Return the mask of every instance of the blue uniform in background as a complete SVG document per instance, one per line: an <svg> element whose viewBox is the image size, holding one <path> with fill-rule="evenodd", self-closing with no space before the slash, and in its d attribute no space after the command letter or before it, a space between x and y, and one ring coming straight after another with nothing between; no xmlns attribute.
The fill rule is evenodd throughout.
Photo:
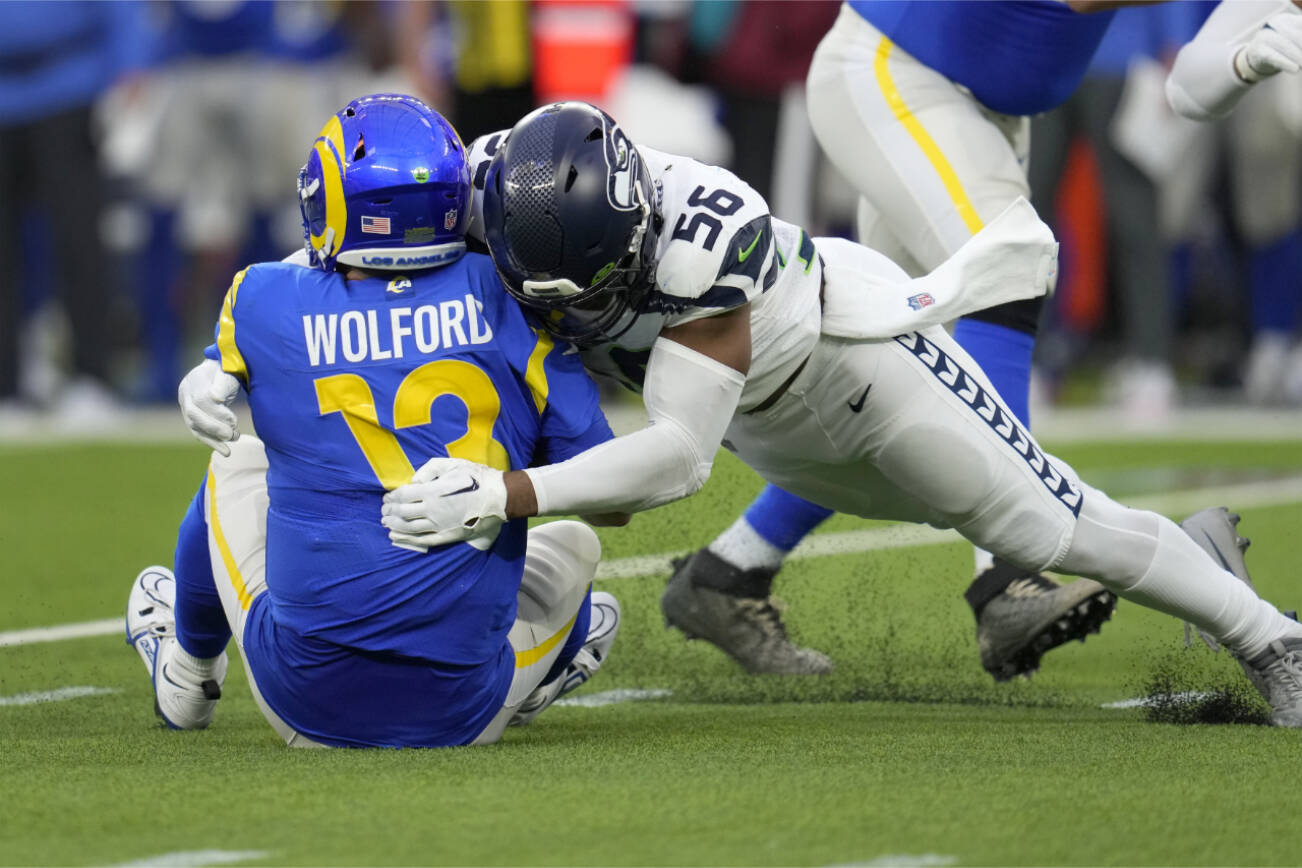
<svg viewBox="0 0 1302 868"><path fill-rule="evenodd" d="M1050 110L1065 100L1077 87L1114 14L1110 10L1086 15L1075 12L1059 0L1020 0L1016 2L987 2L983 0L903 0L896 2L849 0L849 5L878 30L919 61L967 88L980 103L995 111L1012 115L1030 115Z"/></svg>
<svg viewBox="0 0 1302 868"><path fill-rule="evenodd" d="M238 275L223 306L215 344L206 352L245 383L258 435L264 442L268 462L267 591L252 602L244 638L248 663L264 699L294 730L332 745L416 745L469 743L501 707L516 663L506 636L515 619L528 525L524 519L508 522L488 552L461 543L418 553L394 547L380 521L381 497L430 458L449 454L512 469L563 460L612 436L580 359L529 327L515 302L503 292L489 258L470 253L454 264L404 277L347 281L340 275L280 263L255 265Z"/></svg>

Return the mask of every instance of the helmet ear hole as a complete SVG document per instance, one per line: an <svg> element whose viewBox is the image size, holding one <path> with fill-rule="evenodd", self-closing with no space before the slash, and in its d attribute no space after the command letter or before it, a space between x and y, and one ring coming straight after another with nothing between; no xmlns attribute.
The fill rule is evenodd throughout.
<svg viewBox="0 0 1302 868"><path fill-rule="evenodd" d="M355 161L362 159L365 155L365 143L363 138L359 136L357 143L352 156L352 160Z"/></svg>
<svg viewBox="0 0 1302 868"><path fill-rule="evenodd" d="M596 127L588 134L584 140L584 142L591 142L599 140L602 138L603 131L601 127Z"/></svg>
<svg viewBox="0 0 1302 868"><path fill-rule="evenodd" d="M569 169L564 187L564 191L567 192L571 189L578 176L578 172L575 166L571 165Z"/></svg>

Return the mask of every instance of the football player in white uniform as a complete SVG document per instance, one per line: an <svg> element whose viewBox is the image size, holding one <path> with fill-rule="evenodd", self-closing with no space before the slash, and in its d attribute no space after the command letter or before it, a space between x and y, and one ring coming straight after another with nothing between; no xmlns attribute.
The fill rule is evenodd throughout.
<svg viewBox="0 0 1302 868"><path fill-rule="evenodd" d="M1177 113L1198 121L1217 121L1234 112L1236 117L1184 152L1179 175L1170 182L1182 200L1194 201L1214 180L1214 159L1222 152L1227 163L1231 225L1245 248L1252 335L1243 370L1245 396L1255 404L1302 403L1302 285L1298 265L1302 252L1298 231L1302 208L1302 89L1296 74L1302 67L1302 8L1290 0L1237 0L1216 5L1194 38L1179 51L1166 82L1167 101ZM1196 214L1198 208L1172 209L1176 214Z"/></svg>
<svg viewBox="0 0 1302 868"><path fill-rule="evenodd" d="M632 145L607 115L584 103L561 103L535 110L512 129L484 174L482 230L508 292L537 313L542 326L579 346L589 368L641 389L650 424L557 464L506 473L459 459L434 459L385 498L382 520L396 544L433 546L493 533L507 517L640 511L690 495L704 484L719 445L731 450L769 481L823 506L867 517L917 521L957 528L966 538L1025 570L1055 570L1094 578L1119 595L1191 622L1234 650L1272 705L1275 724L1302 727L1302 629L1215 561L1173 522L1155 513L1126 509L1079 480L1070 467L1043 452L1002 401L984 374L940 324L979 307L1045 293L1053 282L1057 245L1024 201L1018 200L929 275L912 280L886 257L843 239L810 239L800 229L773 218L755 191L724 170ZM1237 570L1242 562L1232 517L1213 509L1199 514L1193 528Z"/></svg>
<svg viewBox="0 0 1302 868"><path fill-rule="evenodd" d="M1077 2L980 2L973 0L890 2L847 0L811 61L806 90L810 123L823 151L859 194L858 239L917 276L931 272L1014 201L1030 195L1025 169L1029 146L1029 116L1059 105L1075 88L1114 13L1080 14L1095 4ZM1036 670L1043 651L1098 630L1116 605L1114 596L1090 581L1063 584L977 552L976 578L965 595L974 612L982 664L998 681ZM671 614L676 586L769 586L788 552L831 511L770 485L724 533L679 565L669 583L666 611ZM1028 427L1031 359L1042 299L1033 297L972 311L954 324L953 336L983 369L1019 422ZM769 660L790 658L791 649L772 644Z"/></svg>
<svg viewBox="0 0 1302 868"><path fill-rule="evenodd" d="M1210 120L1226 117L1253 86L1282 72L1295 73L1302 69L1302 9L1291 0L1238 0L1233 3L1221 2L1212 12L1194 38L1178 52L1166 84L1167 100L1177 113L1196 120Z"/></svg>

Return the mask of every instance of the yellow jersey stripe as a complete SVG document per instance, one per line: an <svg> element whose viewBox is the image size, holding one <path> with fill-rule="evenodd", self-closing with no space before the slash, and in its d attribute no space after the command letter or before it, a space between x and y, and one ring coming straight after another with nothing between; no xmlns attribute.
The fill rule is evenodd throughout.
<svg viewBox="0 0 1302 868"><path fill-rule="evenodd" d="M952 167L943 153L905 103L894 82L888 66L888 59L894 44L884 35L877 48L874 64L874 70L878 83L887 102L893 113L915 141L935 170L968 230L974 235L983 228L983 223Z"/></svg>
<svg viewBox="0 0 1302 868"><path fill-rule="evenodd" d="M541 415L547 404L549 393L549 387L544 365L545 359L555 344L545 332L537 331L538 341L530 356L525 373L525 380L531 391L537 411Z"/></svg>
<svg viewBox="0 0 1302 868"><path fill-rule="evenodd" d="M247 383L247 369L246 364L236 344L234 310L237 300L238 291L247 272L247 267L236 275L226 295L220 312L217 345L223 371L233 375Z"/></svg>
<svg viewBox="0 0 1302 868"><path fill-rule="evenodd" d="M577 610L575 615L556 633L539 645L524 651L516 651L515 669L525 668L542 660L550 651L567 638L577 619Z"/></svg>
<svg viewBox="0 0 1302 868"><path fill-rule="evenodd" d="M218 516L215 491L215 480L210 465L207 477L208 511L208 522L224 565L235 590L242 609L247 611L252 600L226 539Z"/></svg>

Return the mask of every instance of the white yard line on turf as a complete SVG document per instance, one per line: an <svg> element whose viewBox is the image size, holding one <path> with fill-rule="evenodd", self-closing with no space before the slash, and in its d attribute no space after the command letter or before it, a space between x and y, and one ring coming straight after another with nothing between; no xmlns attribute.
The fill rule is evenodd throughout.
<svg viewBox="0 0 1302 868"><path fill-rule="evenodd" d="M624 688L588 694L556 700L553 704L557 706L568 706L589 708L606 706L625 702L667 698L672 696L672 690L660 688L642 689Z"/></svg>
<svg viewBox="0 0 1302 868"><path fill-rule="evenodd" d="M21 706L68 700L90 696L97 696L121 692L120 688L111 688L88 686L71 686L45 691L30 692L0 697L0 706Z"/></svg>
<svg viewBox="0 0 1302 868"><path fill-rule="evenodd" d="M1302 502L1302 476L1288 476L1280 479L1186 490L1124 499L1127 505L1173 515L1193 512L1206 506L1227 506L1233 509L1256 508ZM816 534L807 538L789 555L793 559L864 553L871 551L952 543L962 539L955 530L940 530L923 525L894 525L864 530ZM110 635L124 631L121 617L81 623L0 632L0 648L86 637ZM680 551L617 559L601 563L596 576L598 580L615 580L669 573L669 559L687 552Z"/></svg>
<svg viewBox="0 0 1302 868"><path fill-rule="evenodd" d="M928 853L922 854L893 854L881 856L870 861L851 863L837 866L833 868L942 868L953 865L958 861L956 856Z"/></svg>
<svg viewBox="0 0 1302 868"><path fill-rule="evenodd" d="M173 852L119 864L110 868L164 868L196 868L209 865L230 864L266 858L271 851L231 851L210 849L206 850Z"/></svg>
<svg viewBox="0 0 1302 868"><path fill-rule="evenodd" d="M1128 709L1142 707L1147 707L1157 704L1157 697L1140 697L1103 704L1099 707L1106 709ZM1182 692L1161 697L1163 702L1171 702L1182 703L1198 701L1207 698L1210 694L1203 692Z"/></svg>
<svg viewBox="0 0 1302 868"><path fill-rule="evenodd" d="M118 617L94 621L68 624L50 627L34 628L5 632L0 632L0 647L109 635L120 632L125 637L124 618Z"/></svg>

